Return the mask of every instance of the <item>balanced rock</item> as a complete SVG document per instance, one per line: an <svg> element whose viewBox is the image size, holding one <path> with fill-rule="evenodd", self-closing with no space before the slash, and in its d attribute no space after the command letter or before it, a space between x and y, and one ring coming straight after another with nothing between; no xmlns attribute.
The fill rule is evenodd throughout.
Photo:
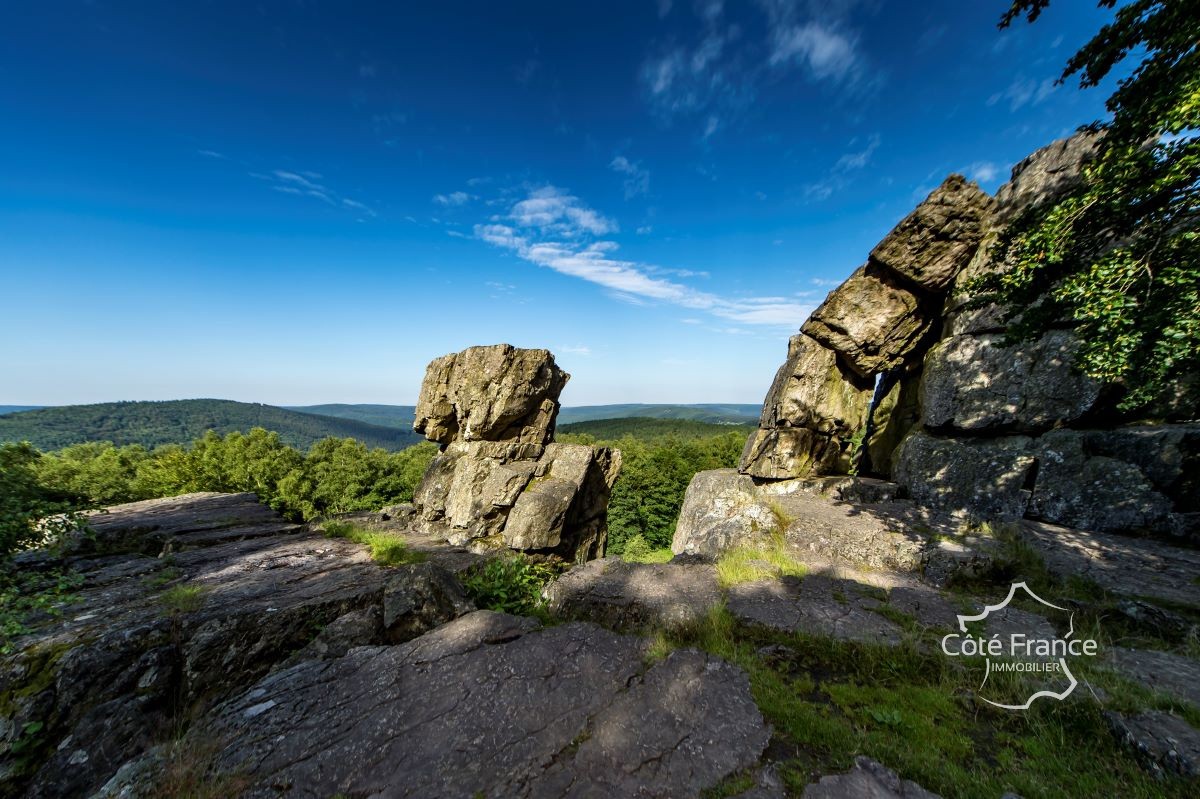
<svg viewBox="0 0 1200 799"><path fill-rule="evenodd" d="M868 263L857 270L842 284L832 291L801 328L804 333L841 354L849 367L864 378L897 367L915 349L929 330L936 315L936 307L903 284L901 280L884 267L874 263Z"/></svg>
<svg viewBox="0 0 1200 799"><path fill-rule="evenodd" d="M439 444L454 441L510 441L524 443L545 444L551 439L558 410L558 397L570 376L556 365L553 355L546 349L518 349L506 344L473 347L435 359L428 365L415 412L414 430Z"/></svg>
<svg viewBox="0 0 1200 799"><path fill-rule="evenodd" d="M989 195L960 175L955 174L950 176L887 235L871 252L870 258L927 290L937 292L944 291L971 259L989 226L995 203Z"/></svg>
<svg viewBox="0 0 1200 799"><path fill-rule="evenodd" d="M579 563L603 555L607 537L607 502L620 468L620 451L581 445L551 443L560 392L570 376L557 367L548 350L521 350L506 344L469 349L433 360L427 370L413 428L443 446L431 463L414 495L415 514L422 531L476 551L505 547L554 554Z"/></svg>

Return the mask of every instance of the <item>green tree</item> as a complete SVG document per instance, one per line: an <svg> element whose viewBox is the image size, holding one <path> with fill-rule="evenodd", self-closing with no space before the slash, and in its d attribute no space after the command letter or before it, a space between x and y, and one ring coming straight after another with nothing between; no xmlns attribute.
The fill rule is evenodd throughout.
<svg viewBox="0 0 1200 799"><path fill-rule="evenodd" d="M1169 395L1178 379L1200 371L1200 241L1197 207L1200 187L1200 4L1197 0L1136 0L1116 8L1116 0L1100 0L1099 6L1115 10L1113 19L1068 61L1058 82L1078 76L1082 88L1096 87L1130 57L1141 58L1106 101L1110 116L1088 127L1102 135L1095 159L1085 167L1082 181L1058 199L1030 210L1012 224L998 245L998 254L1012 267L976 282L977 302L998 301L1011 307L1011 339L1035 337L1059 320L1073 319L1081 342L1080 367L1094 378L1126 387L1121 407L1132 410ZM1015 0L999 24L1003 29L1022 16L1034 23L1051 0Z"/></svg>
<svg viewBox="0 0 1200 799"><path fill-rule="evenodd" d="M81 498L67 491L44 486L38 481L37 468L41 455L28 443L0 445L0 555L7 555L17 550L51 541L58 535L78 525L73 513L81 504Z"/></svg>

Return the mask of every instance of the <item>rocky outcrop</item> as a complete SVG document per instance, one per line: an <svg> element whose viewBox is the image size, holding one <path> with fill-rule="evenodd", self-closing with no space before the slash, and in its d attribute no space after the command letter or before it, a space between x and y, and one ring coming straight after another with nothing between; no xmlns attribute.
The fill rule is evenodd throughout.
<svg viewBox="0 0 1200 799"><path fill-rule="evenodd" d="M1200 536L1200 459L1196 455L1200 424L1115 426L1123 418L1112 404L1121 391L1084 375L1075 367L1079 344L1067 319L1035 340L1014 343L1006 336L1012 309L970 303L973 280L1011 268L993 247L1014 219L1077 184L1098 143L1094 134L1080 133L1042 149L1023 160L993 198L958 176L951 176L871 250L869 260L828 296L791 340L788 357L768 392L758 430L748 438L739 471L760 482L859 472L893 478L908 496L933 510L973 519L1016 519L1026 515L1073 527ZM1187 407L1194 389L1183 381L1174 403L1152 411L1167 418L1195 418L1200 406ZM716 507L688 510L690 516L721 515ZM718 545L737 536L709 536Z"/></svg>
<svg viewBox="0 0 1200 799"><path fill-rule="evenodd" d="M480 610L401 646L358 648L339 660L306 662L269 676L223 706L194 730L186 742L224 741L215 770L240 776L246 797L278 796L280 786L302 786L306 795L446 797L583 796L697 796L731 774L756 764L771 735L752 699L745 671L696 650L679 650L646 669L644 639L613 633L589 623L569 623L538 630L535 621Z"/></svg>
<svg viewBox="0 0 1200 799"><path fill-rule="evenodd" d="M439 565L442 554L458 557L448 546L426 550L427 563L388 569L375 564L361 545L324 536L281 519L251 494L196 494L117 506L91 518L93 534L79 540L65 557L27 554L20 559L23 569L68 568L84 581L61 618L45 617L32 633L13 642L14 652L0 660L0 795L89 796L123 764L157 741L168 740L181 720L235 693L273 669L298 659L338 657L353 647L407 640L474 609L455 579Z"/></svg>
<svg viewBox="0 0 1200 799"><path fill-rule="evenodd" d="M603 555L607 534L607 502L620 468L620 451L581 445L551 443L561 390L569 378L547 350L520 350L505 344L469 349L433 360L428 367L417 407L414 429L442 446L413 497L417 522L426 533L442 536L452 544L483 551L500 547L555 554L578 563Z"/></svg>
<svg viewBox="0 0 1200 799"><path fill-rule="evenodd" d="M570 376L555 364L553 355L546 349L519 349L504 344L492 346L478 346L437 358L428 365L415 411L414 430L435 442L447 444L453 441L510 441L516 443L546 444L551 439L558 410L558 397Z"/></svg>
<svg viewBox="0 0 1200 799"><path fill-rule="evenodd" d="M857 756L853 769L844 774L823 776L818 782L807 786L802 795L803 799L841 799L845 797L861 797L865 799L941 799L938 795L928 791L912 781L902 779L893 771L866 756Z"/></svg>
<svg viewBox="0 0 1200 799"><path fill-rule="evenodd" d="M722 602L715 569L711 564L680 562L657 564L628 563L616 558L603 558L574 568L552 582L545 591L548 609L559 617L591 620L613 629L627 630L679 628L702 621L710 610Z"/></svg>
<svg viewBox="0 0 1200 799"><path fill-rule="evenodd" d="M866 434L877 379L886 373L910 369L937 333L944 296L960 271L970 262L989 227L994 203L988 195L960 176L952 175L874 248L868 261L827 297L790 341L788 359L779 371L766 398L759 430L749 439L740 464L741 472L762 479L785 479L851 471L862 456L852 443ZM887 432L874 440L874 460L886 466L891 455L880 450L885 440L894 448L903 434L899 424L875 425ZM910 400L915 379L905 379L906 400ZM898 394L889 406L899 411ZM911 402L903 413L911 416Z"/></svg>

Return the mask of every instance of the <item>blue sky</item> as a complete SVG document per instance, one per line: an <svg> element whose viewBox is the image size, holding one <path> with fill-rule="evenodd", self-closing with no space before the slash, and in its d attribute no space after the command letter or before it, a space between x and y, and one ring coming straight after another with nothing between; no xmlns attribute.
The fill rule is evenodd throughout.
<svg viewBox="0 0 1200 799"><path fill-rule="evenodd" d="M959 170L993 192L1023 155L1103 114L1104 91L1052 85L1064 62L1108 17L1091 2L1056 2L1036 25L996 31L1005 2L651 2L438 3L44 2L7 8L0 42L0 261L5 296L0 317L0 403L35 404L210 397L284 404L331 402L413 403L427 361L468 345L501 342L550 348L573 377L562 399L567 405L622 402L760 402L793 332L829 290L861 263L871 247L948 173Z"/></svg>

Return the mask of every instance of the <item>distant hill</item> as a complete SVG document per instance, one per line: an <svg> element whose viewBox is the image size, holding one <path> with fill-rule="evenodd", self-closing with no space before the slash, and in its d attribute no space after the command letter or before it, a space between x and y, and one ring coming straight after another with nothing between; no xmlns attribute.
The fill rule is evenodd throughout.
<svg viewBox="0 0 1200 799"><path fill-rule="evenodd" d="M591 420L639 418L681 419L718 424L757 424L761 406L748 404L614 404L606 405L563 407L558 415L558 425L562 425ZM309 406L282 406L292 411L350 419L387 427L411 430L415 412L415 406L367 404L326 404Z"/></svg>
<svg viewBox="0 0 1200 799"><path fill-rule="evenodd" d="M640 418L679 419L718 424L757 424L761 409L761 405L745 404L615 404L609 405L563 407L558 417L559 425L592 420Z"/></svg>
<svg viewBox="0 0 1200 799"><path fill-rule="evenodd" d="M754 428L753 424L736 425L695 421L687 419L662 419L639 417L591 420L558 425L556 433L560 435L585 434L593 436L598 440L615 440L627 435L647 441L671 437L681 439L704 438L731 432L740 432L748 435Z"/></svg>
<svg viewBox="0 0 1200 799"><path fill-rule="evenodd" d="M415 407L402 405L360 404L324 404L309 406L281 406L286 409L303 413L354 420L374 425L411 431L415 415Z"/></svg>
<svg viewBox="0 0 1200 799"><path fill-rule="evenodd" d="M398 450L424 439L410 431L365 423L354 419L315 415L266 405L209 399L154 402L125 402L52 407L0 416L0 442L29 441L44 452L87 441L111 441L119 445L137 443L149 448L170 443L188 444L211 429L221 434L236 431L247 432L255 426L278 432L283 441L302 450L325 436L352 437L370 446Z"/></svg>
<svg viewBox="0 0 1200 799"><path fill-rule="evenodd" d="M32 406L10 405L0 405L0 415L38 409L44 406Z"/></svg>

